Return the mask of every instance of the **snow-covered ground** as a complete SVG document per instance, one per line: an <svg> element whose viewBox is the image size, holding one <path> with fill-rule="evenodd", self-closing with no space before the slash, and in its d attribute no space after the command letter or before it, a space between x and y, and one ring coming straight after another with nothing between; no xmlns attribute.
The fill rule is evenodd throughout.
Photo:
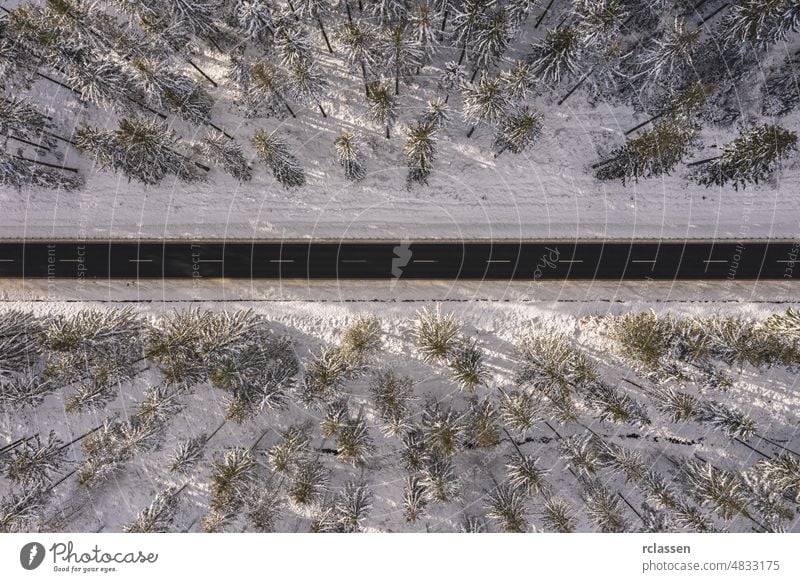
<svg viewBox="0 0 800 582"><path fill-rule="evenodd" d="M675 462L698 456L720 468L739 471L755 464L763 454L773 456L781 450L758 437L749 439L753 450L703 423L671 423L655 409L653 402L622 378L647 383L623 364L609 342L586 325L585 317L651 309L663 315L733 315L760 319L798 303L786 293L792 289L774 283L735 289L718 284L721 302L709 303L702 295L716 291L711 283L701 291L689 287L661 285L660 294L637 285L565 289L553 284L523 300L524 288L451 289L427 284L408 284L398 291L396 302L373 301L370 289L353 286L341 297L339 287L309 289L302 285L258 290L259 300L253 302L254 288L216 287L209 283L181 292L176 283L145 288L129 285L49 289L42 283L24 289L4 284L3 310L18 308L38 312L70 313L85 307L111 308L132 304L141 315L157 316L192 307L220 310L252 309L270 320L276 332L290 336L304 365L325 346L338 344L342 330L360 315L373 314L381 319L383 346L373 365L390 369L414 379L415 411L429 397L463 410L469 399L450 378L445 366L423 363L411 337L412 320L419 309L437 299L443 311L456 313L466 335L476 338L485 353L491 380L477 394L497 398L499 389L512 387L519 360L513 345L522 337L543 329L567 333L596 363L603 378L645 404L654 424L644 427L602 422L581 406L579 423L558 424L552 418L536 424L521 447L550 471L546 479L575 512L579 532L596 529L583 510L582 489L559 457L557 432L563 437L592 430L609 442L641 452L647 463L670 479L677 475ZM319 434L319 413L292 402L287 411L265 412L243 426L228 422L208 446L204 459L186 479L177 477L166 470L167 459L180 439L215 430L224 419L223 393L203 383L181 398L182 410L171 422L161 450L138 456L99 487L84 491L72 477L58 486L44 527L76 531L119 531L168 484L183 485L174 531L200 531L200 519L208 511L210 463L215 453L232 446L251 447L262 437L254 451L264 464L263 451L278 440L278 432L295 422L312 421L314 447L320 451L336 445ZM364 478L375 496L365 526L368 531L457 531L465 515L483 516L488 493L504 478L506 457L514 451L507 439L491 451L463 450L455 456L460 495L451 503L433 504L416 525L405 522L402 507L404 471L399 460L400 440L380 434L367 390L373 374L366 373L344 384L352 405L365 409L376 451L364 468L354 468L321 451L320 459L331 473L330 496L346 481ZM800 449L797 374L777 367L763 370L729 370L735 383L728 389L701 388L701 397L715 399L754 418L758 434L796 451ZM66 442L113 415L130 416L145 389L161 382L152 368L122 390L104 410L76 415L64 410L66 390L56 392L34 411L0 415L2 443L52 428ZM599 479L614 491L619 491L633 508L623 507L624 516L633 531L643 526L637 515L643 498L637 487L604 469ZM276 531L309 531L309 514L290 505L281 509ZM725 522L705 506L702 511L719 529L750 532L754 524L740 518ZM534 497L525 504L530 527L541 528L542 497ZM226 528L231 532L251 529L242 515ZM784 524L789 531L800 531L797 515ZM0 477L0 491L7 492L9 483ZM74 448L75 460L84 453Z"/></svg>

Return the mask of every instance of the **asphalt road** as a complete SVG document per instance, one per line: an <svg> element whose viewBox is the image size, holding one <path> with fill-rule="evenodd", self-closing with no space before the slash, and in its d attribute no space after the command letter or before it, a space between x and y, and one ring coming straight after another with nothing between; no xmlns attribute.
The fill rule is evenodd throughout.
<svg viewBox="0 0 800 582"><path fill-rule="evenodd" d="M487 243L382 242L378 243L270 242L55 242L0 242L0 277L13 278L159 279L164 278L311 279L576 280L716 280L791 279L799 276L800 242L595 242L575 243L553 242Z"/></svg>

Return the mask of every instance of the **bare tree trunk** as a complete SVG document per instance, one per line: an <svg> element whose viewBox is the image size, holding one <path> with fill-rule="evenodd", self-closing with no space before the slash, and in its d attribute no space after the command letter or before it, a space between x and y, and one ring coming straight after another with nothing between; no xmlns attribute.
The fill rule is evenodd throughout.
<svg viewBox="0 0 800 582"><path fill-rule="evenodd" d="M554 0L550 0L544 11L537 20L535 24L534 29L538 28L542 22L549 10L552 6Z"/></svg>
<svg viewBox="0 0 800 582"><path fill-rule="evenodd" d="M218 88L218 84L207 74L198 66L190 59L188 57L184 60L193 68L209 82L214 88Z"/></svg>
<svg viewBox="0 0 800 582"><path fill-rule="evenodd" d="M467 138L471 138L476 128L476 125L472 125L466 136Z"/></svg>
<svg viewBox="0 0 800 582"><path fill-rule="evenodd" d="M390 139L390 129L388 125L386 125L385 128L385 135L386 139Z"/></svg>
<svg viewBox="0 0 800 582"><path fill-rule="evenodd" d="M207 125L208 125L221 133L226 137L229 139L233 140L235 138L223 129L215 124L209 121L208 120Z"/></svg>
<svg viewBox="0 0 800 582"><path fill-rule="evenodd" d="M574 85L562 99L558 101L557 105L561 105L582 85L588 78L592 73L595 67L596 66L592 66L588 72Z"/></svg>
<svg viewBox="0 0 800 582"><path fill-rule="evenodd" d="M666 112L662 112L642 122L630 129L624 132L626 136L632 133L650 123L657 120L662 117L666 114Z"/></svg>
<svg viewBox="0 0 800 582"><path fill-rule="evenodd" d="M362 75L364 80L365 94L365 95L369 96L369 85L367 79L367 75L366 66L363 60L360 63L362 71Z"/></svg>
<svg viewBox="0 0 800 582"><path fill-rule="evenodd" d="M321 104L322 103L317 102L318 107L320 111L324 118L327 118L327 115Z"/></svg>
<svg viewBox="0 0 800 582"><path fill-rule="evenodd" d="M348 20L348 21L351 25L353 23L351 11L349 4L349 0L345 0L345 4Z"/></svg>
<svg viewBox="0 0 800 582"><path fill-rule="evenodd" d="M322 34L325 43L328 50L330 54L334 54L334 51L332 47L325 29L321 20L318 15L317 19L318 25Z"/></svg>
<svg viewBox="0 0 800 582"><path fill-rule="evenodd" d="M84 433L83 434L62 446L58 449L59 451L63 450L76 443L80 441L89 435L101 429L104 425L102 424Z"/></svg>
<svg viewBox="0 0 800 582"><path fill-rule="evenodd" d="M44 145L39 144L35 143L23 138L13 135L7 135L7 139L8 138L33 147L46 152L51 152L50 148Z"/></svg>
<svg viewBox="0 0 800 582"><path fill-rule="evenodd" d="M708 158L686 164L687 167L689 167L701 165L708 163L721 158L723 156L719 155L712 157Z"/></svg>
<svg viewBox="0 0 800 582"><path fill-rule="evenodd" d="M45 162L39 160L31 159L16 155L13 155L14 158L33 163L43 166L52 168L60 170L68 171L76 174L80 171L77 168L62 166Z"/></svg>
<svg viewBox="0 0 800 582"><path fill-rule="evenodd" d="M444 12L442 24L440 31L440 32L444 32L446 27L448 17L449 13L449 10L445 10Z"/></svg>

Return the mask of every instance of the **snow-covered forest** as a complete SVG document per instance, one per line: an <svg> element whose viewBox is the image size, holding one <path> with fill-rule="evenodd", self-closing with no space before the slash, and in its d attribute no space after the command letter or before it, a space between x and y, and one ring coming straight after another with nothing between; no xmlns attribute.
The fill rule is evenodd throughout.
<svg viewBox="0 0 800 582"><path fill-rule="evenodd" d="M754 316L735 305L714 313L620 309L579 318L502 305L466 311L438 304L311 312L297 304L260 311L151 308L62 306L7 308L0 319L0 531L281 531L285 532L430 531L629 531L799 531L800 465L796 380L800 357L800 312L772 310Z"/></svg>
<svg viewBox="0 0 800 582"><path fill-rule="evenodd" d="M800 5L796 0L550 0L290 0L155 0L51 0L8 4L0 17L0 62L3 90L0 107L2 197L12 221L31 220L34 229L80 222L89 235L119 226L125 235L136 234L135 213L156 233L165 214L184 236L196 226L187 215L195 203L213 209L212 228L231 223L236 235L307 229L308 223L359 220L370 205L387 205L386 215L403 207L401 198L426 198L446 212L482 220L481 213L503 212L488 219L508 228L542 222L539 196L547 197L547 218L558 224L581 210L598 224L612 206L630 222L630 200L635 196L664 216L672 208L679 218L699 204L700 223L722 223L734 236L742 219L725 204L741 188L770 191L753 205L758 229L771 217L796 227L796 217L779 211L796 205L796 182L783 183L782 171L796 163ZM103 213L110 204L120 207L116 214Z"/></svg>

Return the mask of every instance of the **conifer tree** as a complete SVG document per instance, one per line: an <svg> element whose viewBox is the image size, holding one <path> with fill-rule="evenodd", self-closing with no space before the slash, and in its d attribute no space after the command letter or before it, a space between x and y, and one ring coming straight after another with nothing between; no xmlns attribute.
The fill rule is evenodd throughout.
<svg viewBox="0 0 800 582"><path fill-rule="evenodd" d="M347 22L343 24L337 38L338 42L342 45L342 49L349 64L360 68L364 81L366 94L369 99L370 91L370 81L369 77L378 61L378 56L376 52L376 44L377 36L375 28L359 20L357 23Z"/></svg>
<svg viewBox="0 0 800 582"><path fill-rule="evenodd" d="M745 0L734 5L729 9L722 26L724 32L723 36L724 40L743 53L750 47L757 49L763 49L776 42L785 38L790 33L800 29L800 8L794 0Z"/></svg>
<svg viewBox="0 0 800 582"><path fill-rule="evenodd" d="M722 155L702 165L693 177L697 182L706 186L714 185L721 186L731 183L735 189L764 181L774 174L780 161L797 150L797 134L775 125L765 124L743 132L734 141L722 146Z"/></svg>
<svg viewBox="0 0 800 582"><path fill-rule="evenodd" d="M442 97L438 97L428 102L425 109L420 117L420 122L425 125L429 124L438 130L443 128L450 122L450 113L446 102Z"/></svg>
<svg viewBox="0 0 800 582"><path fill-rule="evenodd" d="M762 111L763 115L778 116L785 115L795 109L800 103L800 81L797 76L800 69L800 54L789 58L769 74L762 89L763 99Z"/></svg>
<svg viewBox="0 0 800 582"><path fill-rule="evenodd" d="M543 492L546 487L545 477L549 471L537 466L539 459L517 452L508 459L506 465L508 481L510 486L521 491L528 496L532 496Z"/></svg>
<svg viewBox="0 0 800 582"><path fill-rule="evenodd" d="M450 457L454 455L459 447L459 441L464 428L462 416L458 411L432 400L424 407L421 417L421 421L425 445L429 449L444 457Z"/></svg>
<svg viewBox="0 0 800 582"><path fill-rule="evenodd" d="M309 62L313 60L311 44L302 26L297 23L295 19L287 16L278 20L275 27L274 40L275 48L280 56L282 66L289 67L295 66L302 62Z"/></svg>
<svg viewBox="0 0 800 582"><path fill-rule="evenodd" d="M364 521L372 507L372 492L368 485L362 481L350 481L344 485L338 497L336 506L338 521L345 533L357 532L362 530Z"/></svg>
<svg viewBox="0 0 800 582"><path fill-rule="evenodd" d="M500 412L502 422L517 434L524 436L533 426L539 419L539 409L533 397L528 391L501 391Z"/></svg>
<svg viewBox="0 0 800 582"><path fill-rule="evenodd" d="M436 16L434 7L430 4L429 0L419 0L411 9L408 16L408 20L410 27L410 39L420 51L421 55L421 66L427 65L437 50L436 29L435 22Z"/></svg>
<svg viewBox="0 0 800 582"><path fill-rule="evenodd" d="M418 122L407 130L407 137L403 151L408 168L407 184L410 186L415 183L427 185L427 180L432 170L432 164L437 152L437 128L433 125Z"/></svg>
<svg viewBox="0 0 800 582"><path fill-rule="evenodd" d="M479 21L470 44L470 59L475 69L475 74L485 71L502 57L506 50L512 35L511 24L506 9L501 5L495 4Z"/></svg>
<svg viewBox="0 0 800 582"><path fill-rule="evenodd" d="M126 533L165 533L169 531L174 521L177 512L178 500L177 490L173 485L158 493L150 505L140 512L134 521L123 528Z"/></svg>
<svg viewBox="0 0 800 582"><path fill-rule="evenodd" d="M41 112L31 103L24 99L13 96L0 96L0 134L9 137L20 137L35 141L47 148L54 148L56 144L52 133L53 125L46 115Z"/></svg>
<svg viewBox="0 0 800 582"><path fill-rule="evenodd" d="M327 85L327 81L322 73L311 60L299 60L288 67L286 77L288 89L292 97L299 102L311 105L316 105L324 117L328 117L320 102L324 95Z"/></svg>
<svg viewBox="0 0 800 582"><path fill-rule="evenodd" d="M574 531L576 527L574 513L567 503L561 498L551 495L547 495L543 507L542 520L546 527L555 532L560 533L570 533Z"/></svg>
<svg viewBox="0 0 800 582"><path fill-rule="evenodd" d="M688 30L685 21L676 16L671 27L647 44L637 59L637 66L640 74L652 82L670 84L675 78L679 78L691 67L700 47L700 40L701 28Z"/></svg>
<svg viewBox="0 0 800 582"><path fill-rule="evenodd" d="M465 428L465 441L467 446L482 449L491 449L497 446L500 442L500 430L497 410L493 402L488 398L479 399L475 398L471 400L467 416Z"/></svg>
<svg viewBox="0 0 800 582"><path fill-rule="evenodd" d="M554 29L548 31L544 39L533 44L528 59L531 65L533 72L538 81L550 86L555 86L563 79L578 73L583 52L580 34L576 27L559 26Z"/></svg>
<svg viewBox="0 0 800 582"><path fill-rule="evenodd" d="M515 154L520 154L528 147L541 135L544 115L525 106L508 114L500 123L493 144L497 156L507 150Z"/></svg>
<svg viewBox="0 0 800 582"><path fill-rule="evenodd" d="M375 18L382 25L400 22L406 19L407 12L404 0L371 0L367 6L366 12Z"/></svg>
<svg viewBox="0 0 800 582"><path fill-rule="evenodd" d="M529 94L534 84L533 66L526 60L517 60L509 71L501 73L509 99L513 103L517 103L523 101Z"/></svg>
<svg viewBox="0 0 800 582"><path fill-rule="evenodd" d="M461 339L455 345L450 355L448 364L451 369L451 377L458 384L460 388L474 394L478 387L485 384L489 378L489 374L486 369L482 350L478 347L476 339Z"/></svg>
<svg viewBox="0 0 800 582"><path fill-rule="evenodd" d="M406 79L424 64L424 54L417 43L409 38L409 27L403 22L385 27L382 31L380 46L385 59L386 70L394 77L394 94L399 96L399 84L401 78Z"/></svg>
<svg viewBox="0 0 800 582"><path fill-rule="evenodd" d="M172 69L166 60L162 60L145 57L138 57L133 60L133 70L137 73L136 86L155 107L162 107L174 112L184 119L194 123L205 124L210 122L211 102L207 94L190 78Z"/></svg>
<svg viewBox="0 0 800 582"><path fill-rule="evenodd" d="M30 187L52 189L63 189L67 191L78 190L84 183L79 175L68 175L53 169L38 165L34 162L23 158L19 153L12 155L3 150L0 154L0 185L14 188L18 190Z"/></svg>
<svg viewBox="0 0 800 582"><path fill-rule="evenodd" d="M465 0L462 2L453 6L455 13L453 20L453 38L456 44L461 45L461 50L457 65L462 65L465 57L471 49L476 32L484 19L487 12L494 4L494 0Z"/></svg>
<svg viewBox="0 0 800 582"><path fill-rule="evenodd" d="M698 500L702 504L710 504L724 520L730 520L740 515L746 517L750 517L747 506L747 497L744 486L740 479L733 473L719 469L706 462L691 460L684 466L684 471L690 491Z"/></svg>
<svg viewBox="0 0 800 582"><path fill-rule="evenodd" d="M425 307L416 314L413 333L414 340L421 353L424 360L429 363L444 361L448 357L455 345L460 329L460 325L453 312L442 313L440 305L437 304L435 308Z"/></svg>
<svg viewBox="0 0 800 582"><path fill-rule="evenodd" d="M305 185L305 174L297 159L290 152L288 146L278 134L276 130L269 134L262 130L258 130L252 139L252 143L258 154L270 168L275 178L287 188L298 187Z"/></svg>
<svg viewBox="0 0 800 582"><path fill-rule="evenodd" d="M462 93L463 101L463 119L474 126L480 123L494 125L498 123L506 116L509 105L509 99L504 86L503 79L499 76L492 78L484 76L476 84L465 86ZM467 136L471 136L472 130Z"/></svg>
<svg viewBox="0 0 800 582"><path fill-rule="evenodd" d="M208 439L207 435L201 433L201 435L184 440L177 445L171 457L169 465L169 470L174 473L178 473L187 474L199 463L203 456Z"/></svg>
<svg viewBox="0 0 800 582"><path fill-rule="evenodd" d="M620 31L621 26L628 16L625 2L618 0L573 0L570 12L576 22L576 28L582 43L586 46L596 50L599 47L607 46Z"/></svg>
<svg viewBox="0 0 800 582"><path fill-rule="evenodd" d="M275 29L275 21L271 9L270 4L264 0L235 0L231 5L232 18L235 23L237 28L243 32L253 41L263 43L268 46L271 42Z"/></svg>
<svg viewBox="0 0 800 582"><path fill-rule="evenodd" d="M528 528L528 523L526 517L527 512L525 494L518 489L505 484L499 484L487 497L486 506L487 510L486 515L499 523L504 532L517 533L525 532Z"/></svg>
<svg viewBox="0 0 800 582"><path fill-rule="evenodd" d="M601 180L610 180L621 179L623 184L632 177L635 181L642 177L648 178L670 173L686 157L693 151L696 140L697 128L692 121L682 116L677 116L657 122L652 128L613 151L610 158L600 164L595 176Z"/></svg>
<svg viewBox="0 0 800 582"><path fill-rule="evenodd" d="M421 484L424 488L428 501L438 503L447 503L453 501L457 498L459 485L452 459L435 453L426 458L421 473Z"/></svg>
<svg viewBox="0 0 800 582"><path fill-rule="evenodd" d="M248 116L255 116L259 114L269 117L282 118L286 109L294 118L294 113L287 103L283 95L287 82L285 73L274 64L266 60L260 60L251 64L249 73L247 91L245 98L246 103L249 109Z"/></svg>
<svg viewBox="0 0 800 582"><path fill-rule="evenodd" d="M289 494L292 500L297 504L301 506L308 506L318 501L322 496L327 485L328 477L328 473L323 465L318 460L310 459L300 463L294 473L293 479L289 487Z"/></svg>
<svg viewBox="0 0 800 582"><path fill-rule="evenodd" d="M410 405L413 394L413 384L411 378L397 375L391 370L378 372L375 376L370 387L371 392L377 413L385 425L385 432L390 435L399 436L409 428Z"/></svg>
<svg viewBox="0 0 800 582"><path fill-rule="evenodd" d="M466 75L463 66L453 61L449 61L444 64L442 73L437 82L437 90L445 95L445 103L447 103L450 93L461 90L464 83Z"/></svg>
<svg viewBox="0 0 800 582"><path fill-rule="evenodd" d="M428 497L427 492L420 478L415 472L406 476L403 494L403 499L404 515L407 522L415 523L421 517L427 506L427 501Z"/></svg>
<svg viewBox="0 0 800 582"><path fill-rule="evenodd" d="M621 501L619 497L599 482L595 481L587 484L585 488L585 509L587 514L597 525L602 533L615 532L625 532L629 530L629 525L623 514Z"/></svg>
<svg viewBox="0 0 800 582"><path fill-rule="evenodd" d="M364 166L364 157L359 138L355 133L349 132L344 132L338 136L334 142L334 146L339 163L344 169L345 176L348 180L355 181L361 181L366 175L366 170Z"/></svg>
<svg viewBox="0 0 800 582"><path fill-rule="evenodd" d="M302 19L311 19L315 20L323 38L329 53L333 54L333 50L323 22L330 14L331 10L331 5L328 0L294 0L292 5L294 6L295 14Z"/></svg>
<svg viewBox="0 0 800 582"><path fill-rule="evenodd" d="M219 166L227 173L241 182L249 181L252 177L252 169L244 156L242 148L236 141L229 139L223 134L217 131L210 131L203 138L201 145L206 156Z"/></svg>
<svg viewBox="0 0 800 582"><path fill-rule="evenodd" d="M5 466L5 475L12 482L23 487L32 487L36 489L43 489L50 484L61 470L67 456L67 452L63 442L52 430L43 444L38 435L32 441L28 441L13 450Z"/></svg>
<svg viewBox="0 0 800 582"><path fill-rule="evenodd" d="M397 100L392 90L388 84L380 81L369 84L367 92L367 116L373 122L382 126L385 130L386 139L390 139L390 131L397 119Z"/></svg>

